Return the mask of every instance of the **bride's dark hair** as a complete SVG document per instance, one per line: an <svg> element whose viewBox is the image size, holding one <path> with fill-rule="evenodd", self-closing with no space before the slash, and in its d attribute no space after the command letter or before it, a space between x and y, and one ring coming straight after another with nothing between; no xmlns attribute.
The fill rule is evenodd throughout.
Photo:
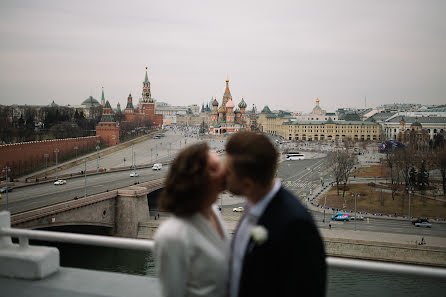
<svg viewBox="0 0 446 297"><path fill-rule="evenodd" d="M160 202L160 210L170 212L178 216L189 216L199 211L207 205L207 198L208 189L211 185L207 167L209 147L206 143L200 143L191 145L180 152L171 164L165 184L165 188L162 192Z"/></svg>

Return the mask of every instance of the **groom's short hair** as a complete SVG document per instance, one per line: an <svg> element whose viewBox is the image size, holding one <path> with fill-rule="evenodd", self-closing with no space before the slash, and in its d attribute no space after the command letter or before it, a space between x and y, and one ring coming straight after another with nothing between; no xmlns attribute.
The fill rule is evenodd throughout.
<svg viewBox="0 0 446 297"><path fill-rule="evenodd" d="M265 185L270 183L273 179L276 173L278 156L278 153L271 141L267 137L262 134L251 132L238 132L231 136L226 145L226 152L231 158L233 162L232 163L236 175L240 178L249 177L256 183Z"/></svg>

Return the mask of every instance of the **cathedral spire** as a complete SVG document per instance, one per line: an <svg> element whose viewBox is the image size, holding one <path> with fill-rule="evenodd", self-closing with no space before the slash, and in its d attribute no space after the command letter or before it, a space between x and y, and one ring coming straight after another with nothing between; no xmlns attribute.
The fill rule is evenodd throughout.
<svg viewBox="0 0 446 297"><path fill-rule="evenodd" d="M104 91L104 87L102 87L102 90L101 103L102 106L105 106L105 100Z"/></svg>

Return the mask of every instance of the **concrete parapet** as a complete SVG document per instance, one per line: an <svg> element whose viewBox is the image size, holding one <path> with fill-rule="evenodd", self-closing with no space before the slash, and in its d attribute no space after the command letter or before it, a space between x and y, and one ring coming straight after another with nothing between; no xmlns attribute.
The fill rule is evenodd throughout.
<svg viewBox="0 0 446 297"><path fill-rule="evenodd" d="M19 244L13 244L9 236L0 236L0 276L3 277L27 279L42 279L58 271L60 267L59 252L58 248L35 246L29 246L27 240L27 239ZM0 228L10 228L10 213L8 212L4 211L0 213Z"/></svg>
<svg viewBox="0 0 446 297"><path fill-rule="evenodd" d="M324 242L326 252L328 256L342 257L360 259L391 262L436 266L442 267L446 267L446 249L419 247L413 247L399 244L366 242L342 239L325 239Z"/></svg>

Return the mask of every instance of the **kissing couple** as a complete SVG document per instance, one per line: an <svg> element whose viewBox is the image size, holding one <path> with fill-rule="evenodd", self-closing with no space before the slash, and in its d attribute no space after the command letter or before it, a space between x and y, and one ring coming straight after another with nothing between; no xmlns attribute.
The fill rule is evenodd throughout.
<svg viewBox="0 0 446 297"><path fill-rule="evenodd" d="M169 297L192 296L238 297L251 296L255 297L304 296L326 296L326 268L324 247L319 233L311 216L294 195L284 189L275 177L278 163L278 153L269 139L261 134L250 132L239 132L232 135L226 145L224 165L205 143L194 144L182 150L171 164L160 201L161 210L169 212L173 215L161 224L155 235L155 257L162 296ZM220 193L227 189L233 194L247 197L245 213L241 219L231 241L218 208L215 204Z"/></svg>

